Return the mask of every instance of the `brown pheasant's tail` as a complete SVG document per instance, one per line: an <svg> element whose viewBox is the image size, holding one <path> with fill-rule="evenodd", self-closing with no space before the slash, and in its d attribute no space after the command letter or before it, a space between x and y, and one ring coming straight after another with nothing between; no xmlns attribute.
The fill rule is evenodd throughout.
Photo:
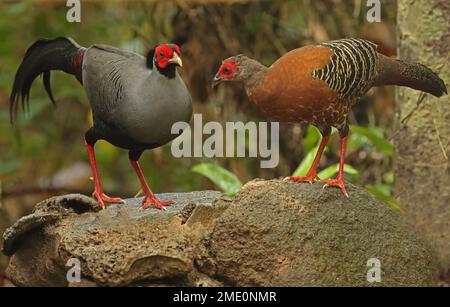
<svg viewBox="0 0 450 307"><path fill-rule="evenodd" d="M427 67L419 63L409 63L401 60L391 59L385 56L379 55L378 76L375 85L394 85L405 86L431 94L437 97L441 97L442 95L447 94L447 89L442 79L437 74Z"/></svg>

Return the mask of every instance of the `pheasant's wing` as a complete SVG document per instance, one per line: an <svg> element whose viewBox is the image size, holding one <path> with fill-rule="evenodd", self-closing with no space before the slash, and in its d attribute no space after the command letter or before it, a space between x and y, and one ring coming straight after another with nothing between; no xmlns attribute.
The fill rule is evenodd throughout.
<svg viewBox="0 0 450 307"><path fill-rule="evenodd" d="M126 94L130 89L130 82L134 82L137 74L152 73L145 65L145 57L138 54L109 46L99 45L94 45L87 50L84 58L83 67L83 83L95 116L100 116L105 120L111 121L117 107L126 102Z"/></svg>
<svg viewBox="0 0 450 307"><path fill-rule="evenodd" d="M118 55L131 60L137 61L141 61L145 58L141 55L134 52L125 50L111 46L107 45L96 44L91 46L91 48L94 48L106 52Z"/></svg>
<svg viewBox="0 0 450 307"><path fill-rule="evenodd" d="M320 79L327 83L330 88L338 93L340 97L346 100L355 100L362 96L373 84L377 72L378 60L377 45L368 41L360 39L342 39L319 44L324 47L330 48L333 52L330 63L320 69L313 71L313 77Z"/></svg>

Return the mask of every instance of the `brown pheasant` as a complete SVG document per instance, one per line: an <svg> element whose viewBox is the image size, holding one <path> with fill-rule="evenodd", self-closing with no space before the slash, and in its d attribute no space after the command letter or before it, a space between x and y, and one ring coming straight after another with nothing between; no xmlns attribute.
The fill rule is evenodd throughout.
<svg viewBox="0 0 450 307"><path fill-rule="evenodd" d="M340 187L344 195L348 197L344 182L343 169L348 132L347 115L353 104L373 86L388 85L406 86L439 97L448 92L444 83L432 70L422 65L389 58L377 52L377 46L369 41L358 39L343 39L307 46L288 52L269 67L243 55L234 56L224 60L214 79L214 86L223 81L243 81L248 96L264 115L280 122L290 122L316 125L323 137L313 163L307 175L303 177L289 177L288 180L313 182L320 179L317 175L317 167L324 149L329 139L332 126L338 129L341 139L340 167L337 179L324 180L326 186L335 186Z"/></svg>

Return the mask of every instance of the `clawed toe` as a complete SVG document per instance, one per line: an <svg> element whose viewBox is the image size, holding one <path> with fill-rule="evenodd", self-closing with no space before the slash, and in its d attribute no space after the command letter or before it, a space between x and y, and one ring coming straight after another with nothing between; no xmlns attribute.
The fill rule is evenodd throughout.
<svg viewBox="0 0 450 307"><path fill-rule="evenodd" d="M343 179L337 178L339 179L333 179L323 180L324 184L323 188L329 187L332 186L339 187L346 198L349 198L349 195L345 187L345 183Z"/></svg>
<svg viewBox="0 0 450 307"><path fill-rule="evenodd" d="M105 194L102 192L94 192L93 195L94 198L97 199L97 200L102 207L102 208L106 208L105 202L114 203L124 203L126 202L122 199L117 197L110 197Z"/></svg>
<svg viewBox="0 0 450 307"><path fill-rule="evenodd" d="M158 209L165 210L167 209L164 207L174 204L174 201L168 200L170 201L159 201L156 197L152 196L146 196L143 201L141 208L144 209L146 209L152 206L153 206Z"/></svg>

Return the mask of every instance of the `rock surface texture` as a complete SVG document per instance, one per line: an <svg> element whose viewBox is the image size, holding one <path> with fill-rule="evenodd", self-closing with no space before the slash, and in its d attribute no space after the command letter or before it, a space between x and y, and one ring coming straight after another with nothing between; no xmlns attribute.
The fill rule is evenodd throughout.
<svg viewBox="0 0 450 307"><path fill-rule="evenodd" d="M434 260L425 245L403 219L400 213L375 200L362 189L349 185L350 201L336 189L321 189L322 185L290 182L254 180L245 185L233 200L213 191L158 195L162 199L174 199L177 203L163 211L155 209L140 210L138 199L129 200L123 205L112 205L102 211L93 199L80 195L69 195L52 198L38 204L32 214L21 219L4 233L4 253L12 256L7 271L8 276L18 286L121 286L125 285L226 286L295 286L312 285L317 286L334 285L365 286L382 285L423 286L436 284ZM66 278L66 262L74 257L80 261L82 281L69 283ZM367 278L367 261L376 257L381 263L381 283L368 283Z"/></svg>

